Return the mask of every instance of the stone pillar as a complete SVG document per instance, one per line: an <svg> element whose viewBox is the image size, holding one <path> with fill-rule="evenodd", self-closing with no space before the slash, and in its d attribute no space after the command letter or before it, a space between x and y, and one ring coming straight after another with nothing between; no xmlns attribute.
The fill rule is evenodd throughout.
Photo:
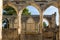
<svg viewBox="0 0 60 40"><path fill-rule="evenodd" d="M55 28L56 24L56 14L55 12L52 16L52 22L51 20L52 24L52 28Z"/></svg>
<svg viewBox="0 0 60 40"><path fill-rule="evenodd" d="M35 32L37 33L38 32L39 34L39 29L38 24L39 23L35 22Z"/></svg>
<svg viewBox="0 0 60 40"><path fill-rule="evenodd" d="M51 27L51 23L49 21L49 29Z"/></svg>
<svg viewBox="0 0 60 40"><path fill-rule="evenodd" d="M9 25L10 23L9 28L15 28L13 27L13 23L14 23L12 18L10 18L9 23Z"/></svg>
<svg viewBox="0 0 60 40"><path fill-rule="evenodd" d="M60 4L59 0L58 1L58 6L59 18L59 40L60 40Z"/></svg>
<svg viewBox="0 0 60 40"><path fill-rule="evenodd" d="M26 30L26 23L24 21L22 24L22 34L25 34Z"/></svg>
<svg viewBox="0 0 60 40"><path fill-rule="evenodd" d="M58 40L59 33L57 31L56 36L56 40Z"/></svg>
<svg viewBox="0 0 60 40"><path fill-rule="evenodd" d="M59 40L60 40L60 8L58 8L59 10Z"/></svg>
<svg viewBox="0 0 60 40"><path fill-rule="evenodd" d="M42 34L43 22L43 9L40 14L40 32L41 36L40 34L41 38L40 39L42 40Z"/></svg>
<svg viewBox="0 0 60 40"><path fill-rule="evenodd" d="M41 11L40 18L40 33L42 33L43 23L43 11Z"/></svg>
<svg viewBox="0 0 60 40"><path fill-rule="evenodd" d="M11 20L11 28L14 28L13 22L14 23L12 18Z"/></svg>
<svg viewBox="0 0 60 40"><path fill-rule="evenodd" d="M19 24L18 30L18 34L21 34L21 15L22 11L20 11L18 15L19 22L18 26Z"/></svg>
<svg viewBox="0 0 60 40"><path fill-rule="evenodd" d="M2 40L2 2L3 4L2 0L0 0L0 40Z"/></svg>
<svg viewBox="0 0 60 40"><path fill-rule="evenodd" d="M17 17L14 21L14 28L18 28L19 27L18 22L18 15Z"/></svg>
<svg viewBox="0 0 60 40"><path fill-rule="evenodd" d="M53 27L52 26L52 19L50 17L49 24L49 28Z"/></svg>

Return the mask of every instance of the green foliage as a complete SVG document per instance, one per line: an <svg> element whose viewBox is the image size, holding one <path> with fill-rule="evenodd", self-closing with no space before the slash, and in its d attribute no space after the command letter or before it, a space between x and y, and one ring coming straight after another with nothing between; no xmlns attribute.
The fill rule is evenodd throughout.
<svg viewBox="0 0 60 40"><path fill-rule="evenodd" d="M11 15L16 14L16 11L14 10L15 9L9 6L7 6L4 10L8 13L3 13L3 15Z"/></svg>
<svg viewBox="0 0 60 40"><path fill-rule="evenodd" d="M47 25L44 21L43 23L43 26L46 27L47 27Z"/></svg>
<svg viewBox="0 0 60 40"><path fill-rule="evenodd" d="M28 12L30 11L26 8L25 8L22 13L22 15L31 15L31 12Z"/></svg>

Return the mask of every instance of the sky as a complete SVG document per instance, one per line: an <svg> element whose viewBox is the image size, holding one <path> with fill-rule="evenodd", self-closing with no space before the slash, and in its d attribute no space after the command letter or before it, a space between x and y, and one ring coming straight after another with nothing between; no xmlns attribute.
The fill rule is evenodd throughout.
<svg viewBox="0 0 60 40"><path fill-rule="evenodd" d="M59 25L59 19L58 8L54 7L55 6L51 6L47 8L43 13L43 15L50 15L54 14L55 11L56 13L56 24ZM33 6L27 6L27 8L29 11L30 13L31 11L31 15L39 15L40 14L38 10ZM48 21L47 21L43 19L43 22L46 22L48 26Z"/></svg>

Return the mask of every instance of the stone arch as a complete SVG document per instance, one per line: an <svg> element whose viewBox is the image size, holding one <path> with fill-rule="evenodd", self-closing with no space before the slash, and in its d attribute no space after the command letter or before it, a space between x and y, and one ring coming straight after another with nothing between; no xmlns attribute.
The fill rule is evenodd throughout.
<svg viewBox="0 0 60 40"><path fill-rule="evenodd" d="M50 2L49 4L47 4L46 8L45 8L45 10L48 9L49 7L53 6L53 7L58 8L58 5L57 2ZM59 13L57 13L56 11L55 12L56 12L56 18L58 14L58 18L59 18ZM57 20L55 17L55 20ZM58 20L59 21L59 19ZM58 23L56 22L56 23ZM53 8L52 8L53 9ZM59 11L58 11L59 12ZM52 15L53 15L53 14Z"/></svg>
<svg viewBox="0 0 60 40"><path fill-rule="evenodd" d="M38 9L38 10L40 14L41 15L40 11L41 13L41 10L40 5L39 5L34 2L27 2L25 6L23 7L22 8L19 12L19 16L18 14L19 18L19 27L18 31L20 35L21 31L21 15L25 7L26 8L27 6L31 6L29 5L33 6Z"/></svg>
<svg viewBox="0 0 60 40"><path fill-rule="evenodd" d="M39 5L34 2L27 2L25 6L18 12L21 14L22 14L22 11L28 6L32 6L36 8L39 12L40 14L41 10L40 5Z"/></svg>
<svg viewBox="0 0 60 40"><path fill-rule="evenodd" d="M12 3L13 2L9 2L3 5L3 9L7 8L6 7L6 6L10 6L11 7L15 10L17 15L16 16L14 22L14 26L17 25L18 27L18 10L17 6ZM13 28L18 28L16 27L15 27ZM17 19L17 23L16 21Z"/></svg>
<svg viewBox="0 0 60 40"><path fill-rule="evenodd" d="M9 2L7 3L4 5L3 4L3 9L7 8L6 7L6 6L10 6L10 7L14 8L14 9L18 15L18 10L16 6L14 5L12 4L14 3Z"/></svg>
<svg viewBox="0 0 60 40"><path fill-rule="evenodd" d="M57 4L59 3L55 2L49 2L46 6L45 4L44 10L46 10L49 6L53 5L51 6L54 6L58 8L58 5Z"/></svg>
<svg viewBox="0 0 60 40"><path fill-rule="evenodd" d="M58 8L59 11L60 12L60 8L59 8L60 6L59 6L60 3L57 3L57 2L50 2L49 4L47 4L47 6L45 6L44 10L47 9L48 7L52 5ZM59 19L59 26L60 26L60 19ZM59 39L60 40L60 36L57 39ZM59 18L60 18L60 15L59 15ZM59 33L58 35L60 35ZM60 14L60 13L59 14ZM60 31L60 30L59 30Z"/></svg>

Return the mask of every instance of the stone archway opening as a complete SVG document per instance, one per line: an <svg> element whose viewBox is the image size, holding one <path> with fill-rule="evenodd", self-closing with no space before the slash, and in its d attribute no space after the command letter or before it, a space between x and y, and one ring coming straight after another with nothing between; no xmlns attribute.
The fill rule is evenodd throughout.
<svg viewBox="0 0 60 40"><path fill-rule="evenodd" d="M9 22L9 28L14 28L15 19L17 18L17 13L14 8L8 5L3 9L3 19L7 18Z"/></svg>
<svg viewBox="0 0 60 40"><path fill-rule="evenodd" d="M56 6L51 6L49 7L45 10L45 11L43 15L51 15L55 14L56 18L55 16L55 22L58 27L59 25L59 15L58 8L54 7Z"/></svg>
<svg viewBox="0 0 60 40"><path fill-rule="evenodd" d="M9 28L9 22L7 18L5 18L4 20L3 18L2 27L5 28Z"/></svg>
<svg viewBox="0 0 60 40"><path fill-rule="evenodd" d="M20 21L19 21L21 25L20 25L20 30L19 31L22 36L22 39L24 39L25 38L25 40L27 40L33 38L35 40L35 37L36 37L36 39L38 39L38 36L40 32L40 26L38 26L38 23L40 23L40 11L36 8L36 6L33 6L33 5L29 5L25 7L25 6L23 10L20 11L22 13L19 13L19 16L20 16ZM31 14L25 15L25 14L23 15L23 12L26 7L29 11L27 13L31 13ZM21 19L24 19L24 20L21 20ZM23 22L23 25L22 25L22 22ZM28 37L27 39L26 37ZM24 18L21 18L24 17ZM24 26L24 28L23 27ZM34 34L32 35L32 34ZM33 36L35 36L33 37ZM25 37L23 38L23 37ZM40 8L39 8L40 9ZM24 15L25 15L25 16ZM25 29L24 28L25 28ZM24 30L23 30L24 29ZM24 32L23 32L24 31Z"/></svg>
<svg viewBox="0 0 60 40"><path fill-rule="evenodd" d="M47 19L43 19L43 28L48 28L49 27L49 23Z"/></svg>
<svg viewBox="0 0 60 40"><path fill-rule="evenodd" d="M51 5L45 10L44 15L48 15L47 18L49 21L49 27L50 25L49 30L51 31L47 31L52 33L52 34L51 38L52 36L51 40L53 37L53 40L59 39L56 37L56 36L59 30L58 31L59 27L58 29L59 25L59 15L58 8L54 6L51 6ZM57 29L57 30L56 31L56 29ZM52 32L52 30L53 30L53 31ZM48 34L48 36L49 36L49 35Z"/></svg>
<svg viewBox="0 0 60 40"><path fill-rule="evenodd" d="M8 5L7 4L6 8L3 9L3 15L17 15L16 11L15 10L15 9Z"/></svg>
<svg viewBox="0 0 60 40"><path fill-rule="evenodd" d="M15 38L18 37L18 25L15 24L18 24L18 20L17 15L18 17L17 12L14 7L13 7L7 3L6 7L4 4L3 7L4 5L2 16L2 40L8 40L13 38L13 40L17 39Z"/></svg>
<svg viewBox="0 0 60 40"><path fill-rule="evenodd" d="M22 30L20 29L22 29L21 24L22 26L21 21L21 15L24 9L28 6L34 6L39 12L40 14L41 10L41 9L39 5L34 2L27 2L27 4L23 7L22 8L19 12L19 25L20 23L18 31L20 35Z"/></svg>
<svg viewBox="0 0 60 40"><path fill-rule="evenodd" d="M22 22L21 23L24 24L24 25L21 26L24 26L26 31L29 28L27 27L28 25L27 24L29 24L30 25L30 28L33 28L32 30L30 29L30 31L27 32L27 33L29 32L29 33L32 32L33 33L34 32L34 33L37 32L38 33L39 31L38 32L39 28L38 28L38 23L40 19L40 14L39 11L37 10L37 8L34 7L34 6L31 6L30 5L26 7L22 12L21 16ZM27 23L28 19L31 21L34 22L34 23L31 24L31 23ZM32 20L33 19L33 21ZM23 27L22 28L23 29ZM25 25L25 26L24 25ZM22 32L23 32L23 31Z"/></svg>

